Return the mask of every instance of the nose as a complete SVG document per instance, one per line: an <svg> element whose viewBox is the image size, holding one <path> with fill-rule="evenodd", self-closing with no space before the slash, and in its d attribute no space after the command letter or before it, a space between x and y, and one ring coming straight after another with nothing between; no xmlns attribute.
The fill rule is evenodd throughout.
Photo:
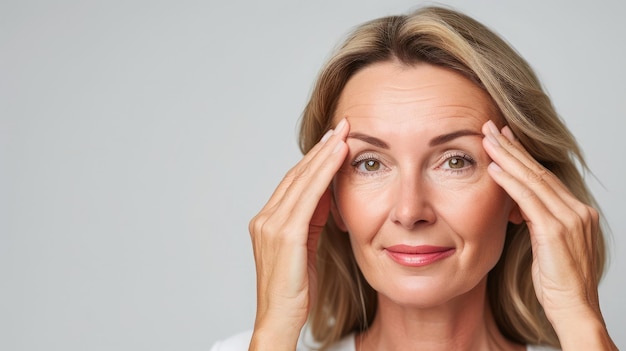
<svg viewBox="0 0 626 351"><path fill-rule="evenodd" d="M416 174L412 174L401 178L398 182L395 191L396 196L394 205L390 211L389 218L392 222L409 230L412 230L420 226L434 223L436 220L436 214L432 206L432 195L426 180Z"/></svg>

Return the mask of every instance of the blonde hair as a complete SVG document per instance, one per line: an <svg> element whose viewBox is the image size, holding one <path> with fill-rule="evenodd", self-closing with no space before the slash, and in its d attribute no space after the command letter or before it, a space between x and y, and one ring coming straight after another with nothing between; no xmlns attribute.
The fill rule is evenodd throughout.
<svg viewBox="0 0 626 351"><path fill-rule="evenodd" d="M300 132L300 147L303 153L307 153L331 125L335 108L341 92L347 81L360 69L372 63L395 60L410 65L422 62L445 67L460 73L488 92L497 107L505 124L509 126L531 155L560 179L578 199L588 204L595 204L578 167L586 168L581 152L574 138L560 119L530 66L503 40L479 22L463 14L442 7L426 7L407 15L385 17L368 22L356 28L323 67L303 115ZM311 311L309 324L314 338L322 343L322 351L349 333L366 330L375 316L377 305L376 293L363 277L356 263L347 234L343 235L330 217L320 240L317 260L318 276L318 293ZM526 344L540 344L559 347L559 341L535 295L531 275L532 257L528 230L525 224L509 224L504 248L501 258L488 276L487 296L496 322L503 335L515 342ZM595 266L599 277L603 271L605 257L603 236L601 231L597 237L598 241Z"/></svg>

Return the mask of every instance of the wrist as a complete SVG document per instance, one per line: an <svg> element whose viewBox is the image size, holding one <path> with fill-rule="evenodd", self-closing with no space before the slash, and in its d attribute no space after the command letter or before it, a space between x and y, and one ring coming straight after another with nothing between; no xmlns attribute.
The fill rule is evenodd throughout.
<svg viewBox="0 0 626 351"><path fill-rule="evenodd" d="M249 349L249 351L263 351L267 350L276 351L292 351L296 350L296 346L303 326L303 324L282 318L271 318L266 316L266 318L256 320L254 329Z"/></svg>
<svg viewBox="0 0 626 351"><path fill-rule="evenodd" d="M551 322L556 332L560 342L562 350L566 351L585 350L618 350L609 335L604 322L602 316L592 311L575 315L563 316Z"/></svg>
<svg viewBox="0 0 626 351"><path fill-rule="evenodd" d="M293 333L286 332L278 330L258 330L255 328L250 342L249 351L292 351L296 350L299 334L299 333L294 336Z"/></svg>

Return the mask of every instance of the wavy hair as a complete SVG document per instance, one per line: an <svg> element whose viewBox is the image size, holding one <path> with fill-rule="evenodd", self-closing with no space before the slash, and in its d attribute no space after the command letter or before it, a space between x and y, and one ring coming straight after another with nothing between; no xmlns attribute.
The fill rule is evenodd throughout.
<svg viewBox="0 0 626 351"><path fill-rule="evenodd" d="M580 201L595 206L595 201L584 183L583 175L586 165L576 141L557 114L550 100L530 66L512 47L482 24L464 14L442 7L425 7L407 15L384 17L360 25L345 40L321 70L301 120L299 140L300 150L307 153L331 126L338 99L346 83L357 71L373 63L396 60L407 65L426 63L450 69L462 74L488 93L497 107L505 124L509 126L523 145L534 158L558 177ZM377 306L376 293L363 277L356 263L347 234L343 236L330 215L320 239L317 259L318 279L318 291L309 318L309 325L314 338L321 343L322 351L349 333L367 330L375 315ZM487 297L497 325L505 337L522 344L540 344L559 347L559 341L535 295L531 275L532 256L528 229L525 224L510 224L507 229L506 240L501 258L488 275ZM605 255L603 234L599 231L595 266L600 277L604 268Z"/></svg>

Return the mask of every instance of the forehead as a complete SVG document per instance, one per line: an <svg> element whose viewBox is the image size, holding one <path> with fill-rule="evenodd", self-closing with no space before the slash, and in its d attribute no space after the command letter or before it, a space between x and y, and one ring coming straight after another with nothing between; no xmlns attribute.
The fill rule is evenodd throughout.
<svg viewBox="0 0 626 351"><path fill-rule="evenodd" d="M334 117L335 121L347 116L352 125L362 119L375 120L376 124L410 124L455 123L463 122L480 125L490 119L498 119L498 111L490 97L486 92L461 74L449 69L427 64L409 66L392 61L373 64L357 72L347 83L340 96Z"/></svg>

